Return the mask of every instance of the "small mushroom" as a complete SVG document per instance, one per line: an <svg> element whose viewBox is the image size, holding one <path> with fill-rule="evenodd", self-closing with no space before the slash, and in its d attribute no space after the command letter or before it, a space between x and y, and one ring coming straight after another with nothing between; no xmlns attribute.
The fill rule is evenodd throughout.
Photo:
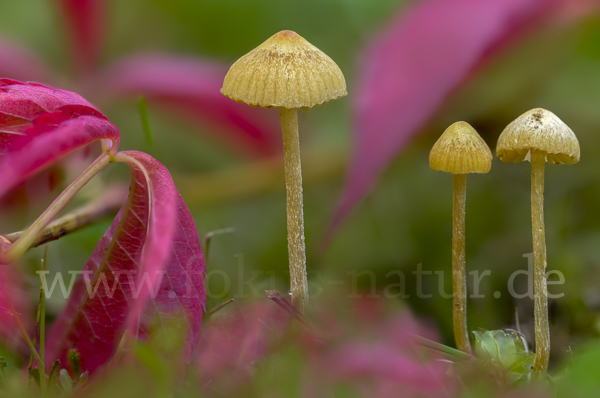
<svg viewBox="0 0 600 398"><path fill-rule="evenodd" d="M221 93L234 100L254 106L279 108L280 112L283 136L285 176L287 192L287 213L288 245L292 300L297 309L303 313L308 300L308 291L304 235L302 181L297 112L298 107L307 110L314 106L323 104L346 95L346 84L342 72L333 60L295 32L286 30L275 34L259 46L239 59L232 65L225 78Z"/></svg>
<svg viewBox="0 0 600 398"><path fill-rule="evenodd" d="M524 113L508 125L499 137L496 152L498 157L504 162L520 162L524 160L530 161L532 166L531 182L532 186L531 191L533 244L534 262L534 282L535 300L534 304L535 320L535 334L536 352L533 371L533 376L538 377L546 372L548 366L550 353L550 337L548 319L548 306L546 276L546 256L545 231L543 209L545 163L556 164L573 164L579 161L580 155L580 149L578 141L572 130L553 113L540 107Z"/></svg>
<svg viewBox="0 0 600 398"><path fill-rule="evenodd" d="M453 174L453 224L452 257L453 295L453 323L456 346L460 350L467 353L471 352L467 326L466 307L465 230L466 178L468 173L488 173L491 167L492 155L490 149L474 128L467 123L460 121L449 126L434 145L430 153L429 160L430 168L435 171L441 171Z"/></svg>

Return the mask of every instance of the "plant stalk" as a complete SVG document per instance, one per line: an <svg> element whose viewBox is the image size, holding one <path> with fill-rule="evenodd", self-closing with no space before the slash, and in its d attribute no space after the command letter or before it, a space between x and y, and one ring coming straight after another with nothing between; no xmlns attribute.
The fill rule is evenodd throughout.
<svg viewBox="0 0 600 398"><path fill-rule="evenodd" d="M97 222L107 216L118 212L124 201L124 196L120 192L112 191L97 198L91 203L76 209L69 213L49 223L40 233L30 247L31 248L37 247L49 242L60 239L62 237ZM11 243L16 241L27 231L19 231L3 236Z"/></svg>
<svg viewBox="0 0 600 398"><path fill-rule="evenodd" d="M110 153L104 152L63 191L54 201L22 235L4 251L0 253L0 263L9 263L13 262L17 259L28 249L32 246L42 231L62 210L73 197L101 170L110 162Z"/></svg>
<svg viewBox="0 0 600 398"><path fill-rule="evenodd" d="M456 345L459 350L471 354L471 349L467 324L466 305L467 292L466 285L465 250L465 223L466 201L466 174L453 174L453 225L452 248L452 266L453 288L453 326Z"/></svg>
<svg viewBox="0 0 600 398"><path fill-rule="evenodd" d="M12 302L8 296L8 302L12 315L16 322L19 329L27 344L35 358L38 362L39 373L40 379L40 392L42 397L46 397L47 387L47 382L45 368L45 364L42 360L29 336L22 323L19 315L16 311Z"/></svg>
<svg viewBox="0 0 600 398"><path fill-rule="evenodd" d="M533 378L538 377L543 375L546 371L548 366L550 353L550 337L548 317L548 305L546 275L546 268L547 264L546 257L545 231L543 210L544 192L545 153L538 151L531 151L532 177L532 189L531 193L532 209L533 250L534 254L534 286L535 300L534 304L535 324L535 339L536 353L533 368Z"/></svg>
<svg viewBox="0 0 600 398"><path fill-rule="evenodd" d="M285 177L287 194L287 213L288 247L292 301L295 307L303 314L308 301L308 286L306 270L305 241L304 232L302 178L298 126L297 109L280 108L284 150Z"/></svg>

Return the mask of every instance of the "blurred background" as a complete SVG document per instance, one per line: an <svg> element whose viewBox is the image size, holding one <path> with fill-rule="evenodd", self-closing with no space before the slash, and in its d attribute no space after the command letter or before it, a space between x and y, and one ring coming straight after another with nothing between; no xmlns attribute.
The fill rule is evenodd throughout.
<svg viewBox="0 0 600 398"><path fill-rule="evenodd" d="M400 103L376 117L389 117L390 132L369 127L363 105L379 95L367 87L380 59L369 58L382 41L414 42L415 48L429 49L428 34L403 29L417 13L424 33L438 29L434 18L427 26L427 14L417 2L402 0L345 0L286 2L275 0L135 0L102 2L103 14L98 12L100 44L94 61L82 66L72 54L73 35L59 5L49 1L23 0L3 3L0 15L0 36L12 45L28 49L49 71L40 82L76 91L95 104L122 131L121 149L146 151L167 166L196 221L200 236L230 227L234 230L213 236L207 261L209 309L231 298L241 301L263 296L264 289L288 290L285 196L277 110L248 108L243 114L258 121L260 140L237 139L226 119L211 120L196 109L210 99L192 99L182 83L169 82L196 68L198 59L218 71L199 75L218 91L227 66L281 29L294 30L338 62L347 80L349 96L300 113L308 274L314 303L332 291L341 298L378 295L410 309L440 330L444 343L453 345L451 299L440 296L440 280L446 293L450 294L452 176L429 170L428 152L446 127L459 119L471 123L494 152L497 138L507 124L530 108L543 107L555 113L576 133L582 147L579 164L546 167L545 210L548 269L564 273L565 283L549 287L550 293L565 295L550 302L554 362L582 342L598 335L600 321L600 157L593 152L600 149L600 13L593 2L526 1L537 6L552 2L552 11L519 15L518 2L503 1L520 22L519 29L503 26L493 35L465 19L471 36L490 35L489 43L457 72L451 65L464 53L454 50L450 31L446 50L434 57L431 79L387 71L390 88L398 83L400 96L406 80L419 87L420 79L432 95L418 97L414 106L424 111L423 119L415 122ZM525 336L533 340L533 301L510 297L506 283L513 272L527 269L526 253L531 253L530 164L503 164L495 157L490 174L468 177L467 210L467 271L492 271L479 285L481 297L468 300L469 329L516 328L516 313ZM172 94L122 85L109 94L115 64L137 53L169 54L174 61L144 82L163 81ZM80 269L112 221L108 219L48 246L48 266L52 271ZM387 143L391 133L405 138L390 145L394 153L372 178L372 188L345 212L336 213L343 193L364 158L378 156L360 146L366 141ZM74 176L63 169L52 192L24 210L14 228L24 228ZM128 171L123 166L110 166L81 196L82 202L115 180L128 181ZM138 102L141 95L147 98L152 137L149 141L143 129ZM37 283L33 270L38 267L42 248L28 252L33 298ZM415 269L434 272L423 276L422 291L432 298L419 298ZM56 314L64 303L53 298L47 311ZM517 277L516 292L525 292L526 279ZM459 76L445 76L446 65ZM34 81L37 77L5 76ZM406 277L401 287L397 270Z"/></svg>

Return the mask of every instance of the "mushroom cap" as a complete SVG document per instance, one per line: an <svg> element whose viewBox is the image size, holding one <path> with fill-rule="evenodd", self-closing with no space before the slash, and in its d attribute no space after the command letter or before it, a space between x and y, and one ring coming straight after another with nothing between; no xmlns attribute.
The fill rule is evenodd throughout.
<svg viewBox="0 0 600 398"><path fill-rule="evenodd" d="M578 162L580 157L580 148L578 140L572 130L552 112L541 108L535 108L521 115L507 126L501 134L498 140L496 151L497 156L504 162L520 162L524 160L530 161L530 152L535 149L546 153L546 161L551 164L572 164Z"/></svg>
<svg viewBox="0 0 600 398"><path fill-rule="evenodd" d="M345 79L340 69L332 59L295 32L286 30L277 33L234 63L225 77L221 93L233 100L255 106L268 107L301 108L308 109L347 95Z"/></svg>
<svg viewBox="0 0 600 398"><path fill-rule="evenodd" d="M472 126L465 122L460 121L453 124L447 128L434 145L429 156L429 162L431 170L447 172L454 174L481 173L488 173L491 168L492 155L488 146Z"/></svg>

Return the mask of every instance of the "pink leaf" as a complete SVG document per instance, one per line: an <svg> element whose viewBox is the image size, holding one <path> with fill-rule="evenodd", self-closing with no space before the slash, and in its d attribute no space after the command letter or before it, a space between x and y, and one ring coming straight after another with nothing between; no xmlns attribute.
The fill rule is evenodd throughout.
<svg viewBox="0 0 600 398"><path fill-rule="evenodd" d="M0 268L0 341L7 347L12 347L16 349L26 349L25 341L19 329L13 313L11 309L11 304L20 318L26 330L30 331L33 327L31 312L32 305L27 287L22 279L21 274L13 269L13 265L2 265Z"/></svg>
<svg viewBox="0 0 600 398"><path fill-rule="evenodd" d="M112 150L116 152L120 137L118 129L96 110L82 97L70 91L52 88L36 83L24 83L9 79L0 79L0 155L0 192L0 198L30 177L72 152L97 140L108 139L112 141Z"/></svg>
<svg viewBox="0 0 600 398"><path fill-rule="evenodd" d="M255 303L246 304L230 309L237 304L232 304L211 317L203 332L195 358L203 386L211 385L220 380L225 380L228 387L236 388L240 386L230 381L241 383L247 380L257 362L269 355L269 347L284 336L291 317L288 313L273 303L266 301L259 301Z"/></svg>
<svg viewBox="0 0 600 398"><path fill-rule="evenodd" d="M128 164L132 173L132 180L129 197L106 234L100 241L85 266L84 272L77 280L65 308L53 326L48 336L47 358L50 363L59 358L64 364L69 350L75 348L80 353L82 368L93 372L112 356L126 327L130 326L137 335L138 325L143 333L152 332L147 327L156 316L161 322L177 315L183 315L188 327L186 340L183 350L185 360L189 362L191 353L198 342L202 317L206 296L203 279L205 265L195 224L190 213L178 192L166 168L148 155L138 152L117 153L116 159ZM98 287L94 294L93 286Z"/></svg>
<svg viewBox="0 0 600 398"><path fill-rule="evenodd" d="M58 0L63 11L72 49L72 55L76 70L79 72L90 72L98 58L101 48L105 23L105 1L99 0Z"/></svg>
<svg viewBox="0 0 600 398"><path fill-rule="evenodd" d="M0 79L0 152L6 152L16 141L22 145L29 140L21 137L37 135L44 131L55 128L61 121L85 115L92 116L102 119L106 119L103 115L92 107L84 98L73 92L49 87L33 82L25 83L10 79Z"/></svg>
<svg viewBox="0 0 600 398"><path fill-rule="evenodd" d="M157 102L166 106L170 109L191 117L195 120L212 129L217 129L218 137L226 141L237 150L254 155L267 155L279 153L282 149L277 116L274 112L237 103L219 93L228 67L197 59L171 56L163 54L146 54L131 57L123 60L109 68L97 83L98 90L109 96L145 96L148 100Z"/></svg>
<svg viewBox="0 0 600 398"><path fill-rule="evenodd" d="M55 129L50 129L48 124L35 125L32 129L38 129L43 132L26 142L16 150L13 144L11 151L0 160L0 197L4 196L9 191L33 175L70 153L97 140L108 139L113 140L113 148L117 148L119 141L119 133L115 126L106 120L90 116L82 116L75 119L69 119L62 122ZM49 114L51 116L61 116Z"/></svg>
<svg viewBox="0 0 600 398"><path fill-rule="evenodd" d="M335 328L322 339L325 343L320 345L310 344L306 345L311 357L310 370L304 393L304 397L322 396L324 392L331 391L336 383L349 384L365 396L382 397L428 397L451 396L450 392L455 388L454 383L447 375L448 365L424 357L423 353L417 351L414 335L419 335L438 340L434 328L415 319L409 311L395 312L392 317L382 319L386 302L380 300L372 299L356 301L356 317L349 328L348 320L339 328ZM316 330L324 330L323 324L335 321L336 315L319 308L322 326Z"/></svg>
<svg viewBox="0 0 600 398"><path fill-rule="evenodd" d="M332 231L374 185L379 175L393 159L419 131L441 105L448 95L466 79L477 65L510 36L514 35L548 12L558 0L503 0L491 1L469 0L426 0L415 3L403 12L390 26L371 42L361 57L360 73L355 96L356 129L354 139L354 152L350 164L345 187L333 222Z"/></svg>
<svg viewBox="0 0 600 398"><path fill-rule="evenodd" d="M9 42L0 38L0 76L5 76L15 79L28 80L45 81L49 80L51 75L44 63L32 53L23 48Z"/></svg>

